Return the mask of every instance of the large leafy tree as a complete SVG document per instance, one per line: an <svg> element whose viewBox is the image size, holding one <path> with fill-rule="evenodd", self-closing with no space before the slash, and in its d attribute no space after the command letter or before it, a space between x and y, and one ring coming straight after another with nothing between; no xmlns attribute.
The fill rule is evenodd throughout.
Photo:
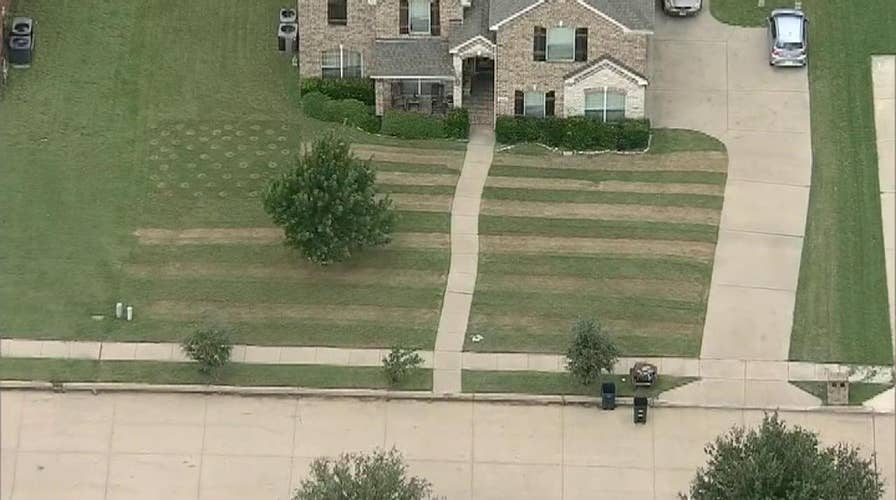
<svg viewBox="0 0 896 500"><path fill-rule="evenodd" d="M571 375L584 385L588 385L598 380L602 371L610 372L617 361L619 351L608 336L603 332L600 323L594 320L578 320L571 329L572 340L567 353L567 368Z"/></svg>
<svg viewBox="0 0 896 500"><path fill-rule="evenodd" d="M264 198L264 207L275 223L284 229L287 244L298 249L311 261L321 264L328 264L348 259L357 251L367 247L383 245L389 242L395 219L390 198L379 196L375 184L376 173L369 161L361 161L350 152L348 143L331 135L315 142L311 150L305 151L292 171L271 182Z"/></svg>
<svg viewBox="0 0 896 500"><path fill-rule="evenodd" d="M369 454L343 454L338 459L320 458L314 460L310 466L309 477L302 482L293 500L366 500L377 499L400 500L424 500L432 498L430 482L422 478L408 476L407 467L400 453L393 449L389 451L377 450Z"/></svg>
<svg viewBox="0 0 896 500"><path fill-rule="evenodd" d="M841 444L830 447L821 447L816 434L800 427L789 428L776 414L766 415L758 429L747 430L737 426L707 446L708 464L699 469L690 489L691 500L720 500L724 499L755 500L777 499L796 500L869 500L882 498L883 484L872 460L863 458L856 448Z"/></svg>

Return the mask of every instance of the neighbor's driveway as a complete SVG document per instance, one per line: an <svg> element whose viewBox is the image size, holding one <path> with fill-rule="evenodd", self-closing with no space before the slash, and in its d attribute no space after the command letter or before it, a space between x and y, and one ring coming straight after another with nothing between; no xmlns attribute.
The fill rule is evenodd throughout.
<svg viewBox="0 0 896 500"><path fill-rule="evenodd" d="M693 19L673 19L657 13L656 33L649 46L648 112L654 126L696 129L721 139L728 148L729 168L701 350L702 359L787 360L807 210L811 172L810 111L806 69L772 69L767 62L765 29L721 25L707 10Z"/></svg>
<svg viewBox="0 0 896 500"><path fill-rule="evenodd" d="M630 407L607 413L595 408L455 402L439 402L178 395L11 392L0 392L2 443L2 500L71 498L81 500L199 499L220 500L236 499L283 500L300 483L313 457L396 445L409 460L412 471L433 481L435 492L451 500L528 499L676 499L704 459L703 445L734 424L753 425L761 419L761 412L711 409L651 409L646 426L633 425ZM867 453L874 451L893 495L894 415L807 413L783 413L785 419L820 431L824 442L848 441L862 446Z"/></svg>

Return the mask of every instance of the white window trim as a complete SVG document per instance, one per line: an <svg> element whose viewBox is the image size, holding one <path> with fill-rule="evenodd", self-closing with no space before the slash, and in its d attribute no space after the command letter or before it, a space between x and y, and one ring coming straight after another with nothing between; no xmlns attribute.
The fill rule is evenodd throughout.
<svg viewBox="0 0 896 500"><path fill-rule="evenodd" d="M411 35L430 35L432 32L432 11L431 13L432 5L431 0L424 2L428 5L427 14L427 29L424 31L414 31L412 27L413 24L411 20L410 11L410 3L416 0L409 0L408 17L409 15L408 26L408 33Z"/></svg>
<svg viewBox="0 0 896 500"><path fill-rule="evenodd" d="M607 98L608 90L615 90L613 91L621 90L614 87L602 86L603 87L589 89L585 91L586 95L585 100L585 106L582 114L586 114L589 110L587 107L587 93L596 93L596 91L602 92L601 121L605 123L607 122L606 113L607 115ZM624 98L627 98L627 92L623 92ZM623 104L623 114L625 111L625 104Z"/></svg>
<svg viewBox="0 0 896 500"><path fill-rule="evenodd" d="M339 79L345 78L344 74L345 72L345 51L344 45L340 44L339 47ZM360 61L361 74L362 78L364 74L364 63L363 52L359 51L355 51L358 53ZM322 71L324 67L323 64L321 64Z"/></svg>

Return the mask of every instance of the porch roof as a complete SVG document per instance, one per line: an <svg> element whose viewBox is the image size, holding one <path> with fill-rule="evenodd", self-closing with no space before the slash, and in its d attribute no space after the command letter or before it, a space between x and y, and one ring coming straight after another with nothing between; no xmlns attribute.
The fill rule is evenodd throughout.
<svg viewBox="0 0 896 500"><path fill-rule="evenodd" d="M417 77L448 79L454 79L454 70L451 56L448 50L448 44L437 38L411 39L380 39L375 42L374 55L374 61L368 73L372 79L410 78Z"/></svg>

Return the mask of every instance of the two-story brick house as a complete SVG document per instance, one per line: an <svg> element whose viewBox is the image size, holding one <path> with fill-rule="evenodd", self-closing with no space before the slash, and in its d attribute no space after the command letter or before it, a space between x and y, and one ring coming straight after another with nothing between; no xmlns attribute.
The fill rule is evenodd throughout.
<svg viewBox="0 0 896 500"><path fill-rule="evenodd" d="M653 31L654 0L298 0L299 21L299 54L301 75L333 78L365 76L375 80L378 114L391 107L438 114L453 106L470 108L473 121L492 123L495 115L568 116L584 114L605 120L643 117L646 85L647 38Z"/></svg>

